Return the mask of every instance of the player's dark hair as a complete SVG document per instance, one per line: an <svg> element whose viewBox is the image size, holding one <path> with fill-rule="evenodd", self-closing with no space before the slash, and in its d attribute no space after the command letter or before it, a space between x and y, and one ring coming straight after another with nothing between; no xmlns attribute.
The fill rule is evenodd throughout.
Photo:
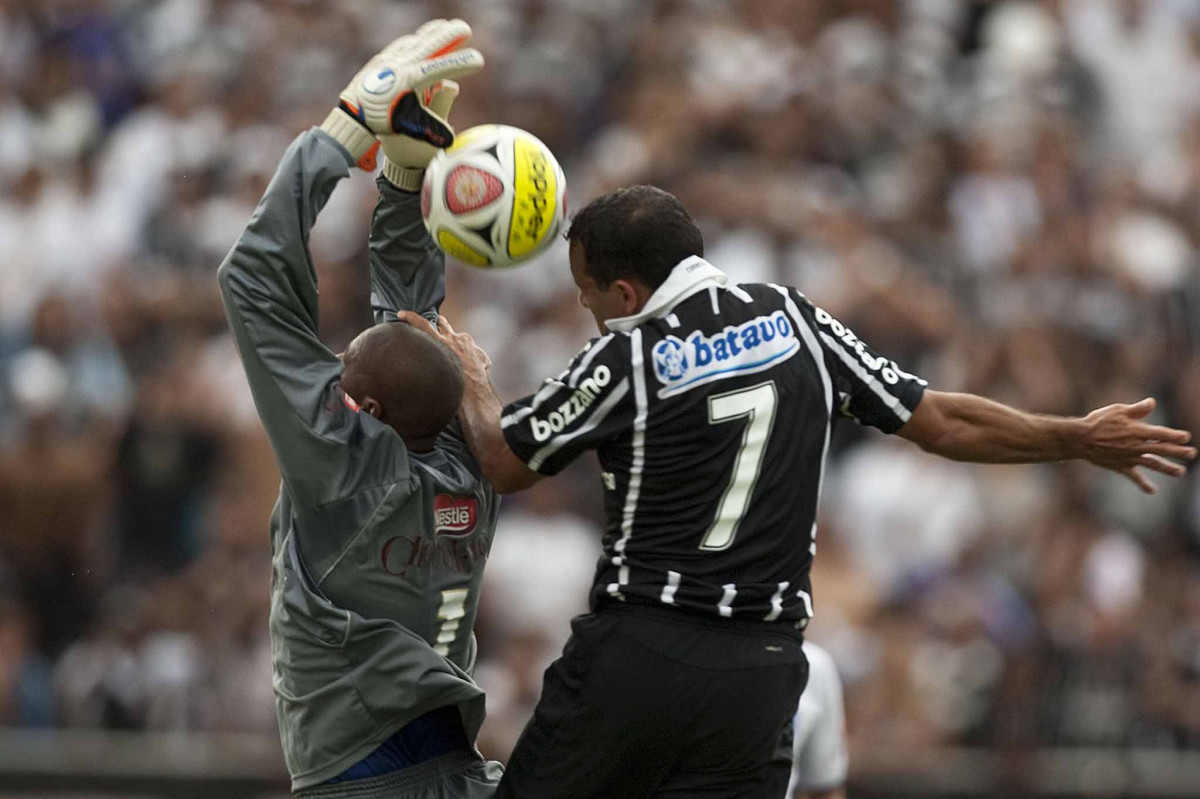
<svg viewBox="0 0 1200 799"><path fill-rule="evenodd" d="M704 243L699 227L681 202L671 194L653 186L637 185L608 193L593 200L574 215L566 239L581 246L588 273L602 289L608 288L614 280L635 278L653 290L660 286L679 262L690 256L704 256Z"/></svg>
<svg viewBox="0 0 1200 799"><path fill-rule="evenodd" d="M450 349L420 330L405 323L382 323L370 328L353 341L343 356L344 365L342 388L359 403L372 396L382 407L381 420L395 429L408 444L424 443L436 437L458 413L464 390L461 362Z"/></svg>

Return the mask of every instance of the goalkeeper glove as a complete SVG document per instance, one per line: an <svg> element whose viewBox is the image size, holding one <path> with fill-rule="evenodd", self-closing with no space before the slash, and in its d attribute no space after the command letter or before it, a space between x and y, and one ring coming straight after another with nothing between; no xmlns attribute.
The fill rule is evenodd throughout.
<svg viewBox="0 0 1200 799"><path fill-rule="evenodd" d="M420 190L425 170L438 148L422 140L405 135L384 135L379 137L384 155L383 174L388 181L403 191L416 192ZM428 87L422 92L421 103L437 119L446 120L459 91L459 84L450 80L445 80ZM453 129L447 122L448 127L453 135Z"/></svg>
<svg viewBox="0 0 1200 799"><path fill-rule="evenodd" d="M365 65L341 93L338 105L320 126L348 150L361 169L373 169L377 135L402 134L437 147L448 147L453 141L453 131L445 121L421 101L427 88L438 82L474 73L483 67L483 55L474 48L457 50L472 35L469 25L461 20L435 20L425 24L413 34L397 38Z"/></svg>

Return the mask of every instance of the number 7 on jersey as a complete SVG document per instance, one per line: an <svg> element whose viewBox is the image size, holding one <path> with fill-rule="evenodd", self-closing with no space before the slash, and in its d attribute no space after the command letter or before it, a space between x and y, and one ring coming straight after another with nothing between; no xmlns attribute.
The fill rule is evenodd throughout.
<svg viewBox="0 0 1200 799"><path fill-rule="evenodd" d="M777 404L777 390L773 380L758 385L708 397L709 424L722 424L743 418L747 419L729 483L721 499L712 525L703 538L700 546L700 550L717 551L727 549L733 542L757 480L771 433Z"/></svg>

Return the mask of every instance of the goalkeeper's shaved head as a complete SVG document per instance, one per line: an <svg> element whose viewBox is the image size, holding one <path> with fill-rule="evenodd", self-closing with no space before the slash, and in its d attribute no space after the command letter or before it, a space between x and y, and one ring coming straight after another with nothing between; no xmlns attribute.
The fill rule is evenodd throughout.
<svg viewBox="0 0 1200 799"><path fill-rule="evenodd" d="M401 322L374 325L352 341L343 355L344 369L341 386L363 409L396 430L413 451L423 451L432 448L434 440L456 415L462 400L464 385L460 362L450 349L415 327Z"/></svg>

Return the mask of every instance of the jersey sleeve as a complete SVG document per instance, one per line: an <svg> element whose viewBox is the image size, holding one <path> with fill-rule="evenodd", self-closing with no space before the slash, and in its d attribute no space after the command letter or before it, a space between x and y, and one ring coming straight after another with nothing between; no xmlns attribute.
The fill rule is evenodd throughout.
<svg viewBox="0 0 1200 799"><path fill-rule="evenodd" d="M846 783L848 769L848 756L845 733L845 717L841 682L832 658L822 650L815 650L812 644L806 643L804 647L810 663L809 681L802 696L797 714L793 765L792 790L811 792L834 789Z"/></svg>
<svg viewBox="0 0 1200 799"><path fill-rule="evenodd" d="M314 129L300 135L289 147L252 218L218 270L218 281L229 325L247 377L257 411L268 436L290 495L299 507L313 507L341 497L366 481L398 481L408 473L407 453L398 436L365 436L365 422L339 386L343 363L318 338L318 289L308 242L313 223L339 181L349 175L349 155L324 132Z"/></svg>
<svg viewBox="0 0 1200 799"><path fill-rule="evenodd" d="M622 334L610 334L591 341L557 377L545 380L539 392L506 406L501 423L505 438L511 450L532 470L547 476L557 474L584 451L595 448L623 431L630 429L635 415L630 360L631 349L628 337Z"/></svg>
<svg viewBox="0 0 1200 799"><path fill-rule="evenodd" d="M395 321L397 312L403 310L415 311L434 321L445 296L445 258L425 228L420 209L419 195L399 190L381 175L377 180L380 195L373 212L369 241L369 254L372 307L376 323Z"/></svg>
<svg viewBox="0 0 1200 799"><path fill-rule="evenodd" d="M894 361L876 354L846 326L794 289L788 290L814 334L823 352L833 386L835 407L844 415L889 434L897 432L904 426L922 399L927 381L905 371Z"/></svg>

